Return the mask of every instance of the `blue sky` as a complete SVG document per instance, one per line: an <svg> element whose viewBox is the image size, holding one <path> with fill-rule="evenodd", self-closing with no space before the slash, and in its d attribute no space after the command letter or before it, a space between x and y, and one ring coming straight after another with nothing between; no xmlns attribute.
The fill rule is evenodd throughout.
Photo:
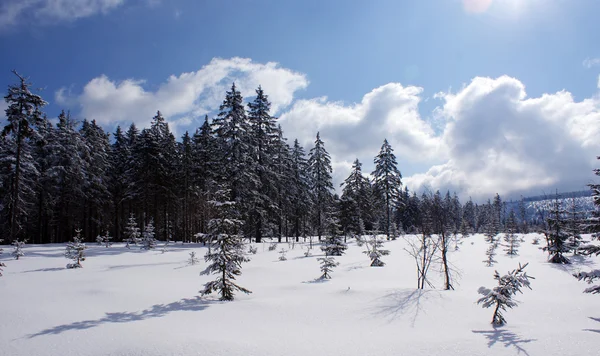
<svg viewBox="0 0 600 356"><path fill-rule="evenodd" d="M408 186L458 190L463 195L486 196L496 191L512 196L531 192L582 189L592 178L595 155L600 155L598 122L598 74L600 70L600 47L598 43L600 2L583 0L491 0L357 1L161 0L4 0L0 5L0 85L14 83L13 68L30 77L50 104L46 110L53 117L64 107L79 117L97 118L108 130L132 120L143 126L157 109L165 111L178 135L197 126L195 118L216 109L229 81L240 81L249 96L258 82L274 100L287 137L309 144L318 129L331 147L337 181L342 179L355 156L363 161L367 170L385 135L395 147ZM572 156L579 155L576 168L543 162L520 139L560 142L545 149L563 154L555 160L573 161ZM549 124L548 133L531 132L520 138L523 129ZM468 142L473 152L464 149L458 142ZM482 132L500 130L486 137ZM499 174L500 167L512 174ZM569 131L567 139L559 134Z"/></svg>

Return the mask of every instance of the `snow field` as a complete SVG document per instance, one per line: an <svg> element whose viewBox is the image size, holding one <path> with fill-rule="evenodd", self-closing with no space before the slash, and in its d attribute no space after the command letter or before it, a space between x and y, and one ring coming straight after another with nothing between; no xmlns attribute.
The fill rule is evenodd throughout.
<svg viewBox="0 0 600 356"><path fill-rule="evenodd" d="M346 254L335 259L340 263L328 281L315 280L320 274L317 258L323 255L316 245L312 257L304 257L305 243L297 243L294 249L282 242L275 251L268 251L268 243L254 244L259 250L243 268L237 283L253 291L251 295L237 294L234 302L220 302L217 295L200 299L198 292L211 277L198 275L206 265L202 258L207 248L195 244L172 245L168 252L126 249L119 242L108 248L90 243L82 269L66 270L65 244L25 246L25 255L18 262L10 258L11 247L6 245L0 259L7 264L0 282L0 356L51 355L341 355L596 355L600 329L599 296L581 293L588 285L573 278L572 273L598 268L598 258L574 258L571 266L552 265L546 262L547 255L530 243L535 234L529 234L519 249L519 256L509 257L498 247L495 267L484 267L486 245L483 234L463 239L458 252L451 248L450 259L455 270L454 291L416 290L416 267L403 239L383 244L392 254L383 257L386 267L369 267L370 260L355 243L351 242ZM500 329L490 325L493 309L482 309L477 303L479 286L494 287L493 273L496 268L502 274L517 267L519 262L530 264L525 271L534 278L532 288L517 296L520 306L505 313L508 324ZM443 284L439 267L433 266L429 273L430 280L440 289ZM186 265L190 251L195 251L201 263L193 266ZM280 248L289 249L286 261L278 261Z"/></svg>

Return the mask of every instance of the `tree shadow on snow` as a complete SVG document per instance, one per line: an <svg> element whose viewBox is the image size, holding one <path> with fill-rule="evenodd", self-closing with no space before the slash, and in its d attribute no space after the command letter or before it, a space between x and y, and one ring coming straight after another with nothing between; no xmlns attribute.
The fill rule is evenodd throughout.
<svg viewBox="0 0 600 356"><path fill-rule="evenodd" d="M600 333L600 329L583 329L584 331L588 331L598 333ZM597 322L600 322L600 318L589 317L589 319L593 320Z"/></svg>
<svg viewBox="0 0 600 356"><path fill-rule="evenodd" d="M157 304L144 310L135 312L127 312L105 313L105 316L99 319L81 321L68 324L60 325L47 329L41 331L37 333L28 335L29 339L39 336L46 335L55 335L74 330L83 330L93 328L103 324L112 323L124 323L144 320L153 318L162 317L172 312L181 311L200 311L206 309L211 302L200 298L196 297L181 300L167 304Z"/></svg>
<svg viewBox="0 0 600 356"><path fill-rule="evenodd" d="M44 268L33 270L22 271L21 273L25 273L40 272L58 271L61 271L67 269L64 267L57 268L59 267L55 268Z"/></svg>
<svg viewBox="0 0 600 356"><path fill-rule="evenodd" d="M162 262L160 263L150 263L140 264L120 265L109 266L108 265L107 270L116 270L133 268L140 267L154 266L167 265L179 264L179 262Z"/></svg>
<svg viewBox="0 0 600 356"><path fill-rule="evenodd" d="M411 327L414 327L417 319L422 310L422 302L434 297L442 298L442 295L439 291L433 290L415 289L417 290L399 290L393 291L377 299L374 314L388 318L389 322L408 314L412 314L411 323Z"/></svg>
<svg viewBox="0 0 600 356"><path fill-rule="evenodd" d="M495 344L500 343L506 348L512 347L516 350L518 354L522 353L527 356L529 356L529 354L522 345L538 340L536 339L525 339L510 331L497 328L492 329L494 330L472 330L473 333L478 334L482 334L488 341L488 348L492 348Z"/></svg>
<svg viewBox="0 0 600 356"><path fill-rule="evenodd" d="M303 281L302 283L307 284L311 284L324 283L329 282L330 279L328 279L319 277L312 280L307 281Z"/></svg>

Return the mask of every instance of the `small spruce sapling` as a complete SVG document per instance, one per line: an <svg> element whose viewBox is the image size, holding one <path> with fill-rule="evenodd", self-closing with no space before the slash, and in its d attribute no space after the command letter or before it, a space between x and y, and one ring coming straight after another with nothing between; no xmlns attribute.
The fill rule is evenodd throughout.
<svg viewBox="0 0 600 356"><path fill-rule="evenodd" d="M126 248L130 249L130 244L136 245L140 242L141 238L141 234L140 229L137 224L134 214L132 213L129 218L125 229L126 241Z"/></svg>
<svg viewBox="0 0 600 356"><path fill-rule="evenodd" d="M26 242L26 240L20 241L18 239L14 241L13 242L12 244L14 247L12 254L12 256L16 259L14 260L19 260L24 254L23 249Z"/></svg>
<svg viewBox="0 0 600 356"><path fill-rule="evenodd" d="M322 273L322 275L318 278L321 280L331 279L331 275L330 275L334 268L338 266L340 262L336 262L334 258L332 257L322 257L317 259L320 261L320 269Z"/></svg>
<svg viewBox="0 0 600 356"><path fill-rule="evenodd" d="M495 251L498 245L498 242L490 244L490 245L486 251L487 259L483 261L486 265L488 267L494 266L492 265L497 262L494 258L494 257L496 254L496 252Z"/></svg>
<svg viewBox="0 0 600 356"><path fill-rule="evenodd" d="M383 245L383 240L379 239L377 235L373 235L370 240L365 242L366 248L367 248L363 253L367 255L371 260L371 267L381 267L385 266L385 262L381 261L381 256L385 256L389 255L390 251L388 250L382 249Z"/></svg>
<svg viewBox="0 0 600 356"><path fill-rule="evenodd" d="M269 244L268 251L275 251L277 247L277 242L273 242Z"/></svg>
<svg viewBox="0 0 600 356"><path fill-rule="evenodd" d="M540 243L540 238L537 236L535 236L532 241L532 244L535 245L539 245Z"/></svg>
<svg viewBox="0 0 600 356"><path fill-rule="evenodd" d="M524 270L528 264L527 262L525 265L521 265L516 269L501 277L496 270L493 278L498 281L498 285L492 289L481 287L478 289L478 293L484 296L477 301L477 304L481 304L483 308L495 307L492 322L493 326L503 326L506 322L502 312L519 305L512 297L518 293L522 293L521 288L525 287L531 290L530 279L534 279L534 277L527 275Z"/></svg>
<svg viewBox="0 0 600 356"><path fill-rule="evenodd" d="M196 257L196 253L193 251L192 251L189 253L190 257L188 260L188 264L190 265L194 265L198 263L199 263L199 259Z"/></svg>
<svg viewBox="0 0 600 356"><path fill-rule="evenodd" d="M582 272L573 275L579 280L583 280L590 284L592 284L595 280L600 279L600 270L596 269L589 272ZM583 293L600 294L600 285L595 285L585 289Z"/></svg>
<svg viewBox="0 0 600 356"><path fill-rule="evenodd" d="M142 235L141 248L140 246L141 249L150 250L155 248L157 244L157 241L154 236L155 235L153 222L152 218L146 226L144 231Z"/></svg>
<svg viewBox="0 0 600 356"><path fill-rule="evenodd" d="M251 254L256 254L258 250L257 247L255 247L251 245L249 245L248 253Z"/></svg>
<svg viewBox="0 0 600 356"><path fill-rule="evenodd" d="M286 261L287 259L286 254L287 252L288 251L282 248L279 252L280 256L279 257L279 261Z"/></svg>
<svg viewBox="0 0 600 356"><path fill-rule="evenodd" d="M99 244L100 245L105 245L106 248L110 247L112 244L111 239L112 241L112 237L110 236L108 231L107 230L103 236L99 235L98 235L96 240Z"/></svg>
<svg viewBox="0 0 600 356"><path fill-rule="evenodd" d="M520 245L521 239L514 233L507 233L504 237L505 242L504 249L507 255L513 256L518 255L518 249Z"/></svg>
<svg viewBox="0 0 600 356"><path fill-rule="evenodd" d="M85 244L81 242L81 238L80 234L82 229L76 229L76 234L73 238L73 242L68 242L66 248L65 253L65 257L74 261L74 263L70 263L65 266L69 269L82 268L81 262L85 260L85 249L87 248Z"/></svg>

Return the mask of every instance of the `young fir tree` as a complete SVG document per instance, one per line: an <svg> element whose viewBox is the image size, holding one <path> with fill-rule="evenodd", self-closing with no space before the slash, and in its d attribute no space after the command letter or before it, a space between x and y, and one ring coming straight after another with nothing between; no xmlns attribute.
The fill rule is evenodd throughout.
<svg viewBox="0 0 600 356"><path fill-rule="evenodd" d="M235 284L235 277L241 275L241 271L242 263L250 261L244 254L244 245L242 241L241 230L243 222L240 218L240 214L236 203L231 200L231 192L227 189L219 189L215 195L216 200L212 202L218 213L217 217L213 219L209 223L209 234L211 235L212 247L210 251L205 255L204 259L209 265L200 275L205 275L214 274L216 279L206 283L203 290L200 292L203 296L215 292L220 293L220 300L226 301L230 301L234 300L234 292L239 291L248 294L252 291Z"/></svg>
<svg viewBox="0 0 600 356"><path fill-rule="evenodd" d="M85 254L86 244L82 243L81 230L77 228L76 234L73 238L73 242L68 242L66 248L65 253L65 257L68 259L73 260L74 263L70 263L65 266L69 269L82 268L81 262L86 260Z"/></svg>
<svg viewBox="0 0 600 356"><path fill-rule="evenodd" d="M317 133L314 147L310 150L308 162L308 170L310 177L310 188L313 202L314 223L319 240L320 241L326 227L327 213L332 203L333 197L332 190L333 192L332 175L331 158L329 154L326 150L323 142L320 137L320 133Z"/></svg>
<svg viewBox="0 0 600 356"><path fill-rule="evenodd" d="M24 256L23 248L24 248L26 241L26 240L21 241L17 239L12 242L12 244L14 247L13 252L11 253L13 257L17 260L21 259L19 258L23 256Z"/></svg>
<svg viewBox="0 0 600 356"><path fill-rule="evenodd" d="M42 122L41 108L47 104L39 95L33 94L30 90L30 85L24 77L13 71L19 79L19 84L9 86L7 94L4 98L8 106L5 113L7 123L2 130L3 148L0 158L3 167L2 178L3 182L0 182L0 192L3 196L3 207L0 211L2 214L0 222L5 222L8 227L7 233L9 242L11 242L24 233L25 225L25 218L28 214L34 193L34 187L38 173L32 154L31 145L37 136L36 126Z"/></svg>
<svg viewBox="0 0 600 356"><path fill-rule="evenodd" d="M402 176L397 167L396 157L393 153L393 149L385 138L379 154L374 158L375 169L372 174L373 178L373 189L379 202L383 205L384 217L384 226L388 241L390 238L390 233L392 210L399 200L401 191L402 181Z"/></svg>
<svg viewBox="0 0 600 356"><path fill-rule="evenodd" d="M569 249L574 252L572 254L577 254L579 248L582 244L583 239L581 235L582 229L582 210L580 204L575 197L568 200L568 207L566 219L566 223L565 230L569 236L568 240L566 244Z"/></svg>
<svg viewBox="0 0 600 356"><path fill-rule="evenodd" d="M290 212L290 221L292 225L293 234L298 242L300 236L306 236L306 229L305 229L307 218L311 209L312 200L310 190L310 182L308 168L308 163L304 149L296 139L291 150L290 185L289 190L291 211Z"/></svg>
<svg viewBox="0 0 600 356"><path fill-rule="evenodd" d="M600 270L596 269L588 272L581 272L573 275L577 278L577 279L581 281L581 280L585 281L589 284L593 284L596 280L600 279ZM584 293L599 294L600 294L600 285L594 285L584 290Z"/></svg>
<svg viewBox="0 0 600 356"><path fill-rule="evenodd" d="M369 198L371 188L369 180L362 174L362 165L357 158L353 163L351 173L341 185L343 188L341 200L341 214L345 233L350 233L356 235L360 235L364 234L364 226L361 226L361 222L368 220Z"/></svg>
<svg viewBox="0 0 600 356"><path fill-rule="evenodd" d="M335 267L339 266L339 262L336 262L334 257L328 256L330 257L324 257L316 259L320 262L320 268L322 275L318 278L321 280L331 279L331 273Z"/></svg>
<svg viewBox="0 0 600 356"><path fill-rule="evenodd" d="M498 246L498 242L493 242L495 243L491 243L486 252L487 259L483 261L486 265L487 267L491 267L494 263L498 263L497 262L494 258L496 254L496 249Z"/></svg>
<svg viewBox="0 0 600 356"><path fill-rule="evenodd" d="M100 244L106 246L104 247L109 248L112 244L112 237L109 233L108 230L106 230L104 235L98 235L97 240Z"/></svg>
<svg viewBox="0 0 600 356"><path fill-rule="evenodd" d="M477 304L481 304L483 308L495 307L492 321L493 326L503 326L506 322L502 312L510 308L516 307L519 304L512 298L518 293L522 293L521 289L524 287L531 289L530 283L529 279L534 279L534 277L529 276L524 270L528 264L521 265L516 269L501 277L496 270L493 278L498 281L498 285L492 289L481 287L478 289L478 293L484 296L477 301Z"/></svg>
<svg viewBox="0 0 600 356"><path fill-rule="evenodd" d="M337 218L337 214L333 206L330 207L326 221L327 230L327 234L326 239L320 249L325 253L326 256L342 256L345 252L347 248L347 244L345 243L340 228L339 219Z"/></svg>
<svg viewBox="0 0 600 356"><path fill-rule="evenodd" d="M146 226L142 234L141 247L139 248L147 250L155 249L157 244L157 241L155 237L155 231L153 219L150 219L150 220Z"/></svg>
<svg viewBox="0 0 600 356"><path fill-rule="evenodd" d="M504 238L505 243L504 247L504 251L505 251L507 255L513 256L518 254L518 249L520 245L521 240L516 234L518 227L515 214L513 210L511 210L508 217L506 224L506 232Z"/></svg>
<svg viewBox="0 0 600 356"><path fill-rule="evenodd" d="M282 248L279 252L280 255L278 259L280 260L278 261L286 261L287 259L286 254L287 252L288 251Z"/></svg>
<svg viewBox="0 0 600 356"><path fill-rule="evenodd" d="M126 248L130 248L130 244L136 245L141 242L141 234L140 229L137 224L135 217L133 213L131 213L127 224L125 228Z"/></svg>
<svg viewBox="0 0 600 356"><path fill-rule="evenodd" d="M365 242L366 247L366 251L362 251L371 259L371 267L382 267L386 265L381 259L382 256L386 256L390 254L390 250L383 249L383 240L379 239L377 235L373 235L370 240Z"/></svg>
<svg viewBox="0 0 600 356"><path fill-rule="evenodd" d="M199 259L196 257L196 253L193 251L192 251L189 253L190 257L187 262L188 262L189 265L194 265L198 263L199 263Z"/></svg>
<svg viewBox="0 0 600 356"><path fill-rule="evenodd" d="M562 206L562 204L557 193L551 204L549 213L547 219L548 228L546 232L548 243L544 250L548 251L549 255L549 263L569 264L570 262L563 254L569 252L569 248L567 244L569 236L565 229L566 224L564 217L566 212Z"/></svg>

